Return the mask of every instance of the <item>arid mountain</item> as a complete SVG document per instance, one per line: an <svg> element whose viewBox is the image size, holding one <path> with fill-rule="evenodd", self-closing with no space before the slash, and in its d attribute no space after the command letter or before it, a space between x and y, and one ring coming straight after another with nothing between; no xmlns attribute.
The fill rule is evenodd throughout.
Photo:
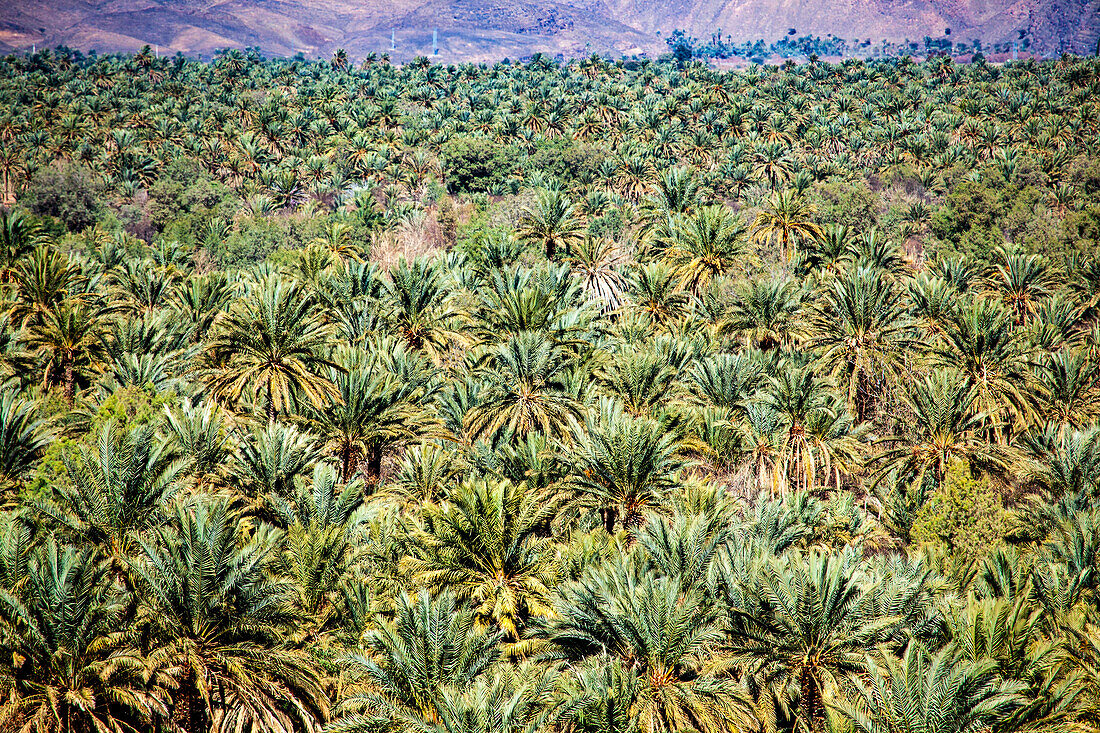
<svg viewBox="0 0 1100 733"><path fill-rule="evenodd" d="M440 62L518 58L539 51L570 56L609 52L615 55L665 51L664 37L678 27L704 39L719 31L735 40L774 40L789 33L891 41L943 36L949 27L954 38L995 43L1014 39L1024 30L1038 53L1093 53L1100 33L1100 0L212 0L0 0L0 52L60 44L99 51L134 50L145 44L156 45L162 53L209 54L219 48L256 46L271 55L326 56L343 47L354 60L370 52L389 53L396 61L432 53L435 30Z"/></svg>

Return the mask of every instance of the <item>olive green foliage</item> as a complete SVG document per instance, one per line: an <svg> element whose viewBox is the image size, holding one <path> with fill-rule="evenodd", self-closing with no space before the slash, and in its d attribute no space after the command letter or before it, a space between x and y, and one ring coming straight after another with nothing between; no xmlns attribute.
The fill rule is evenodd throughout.
<svg viewBox="0 0 1100 733"><path fill-rule="evenodd" d="M424 59L397 68L384 57L268 60L231 49L206 62L138 53L87 57L62 49L0 60L0 236L0 731L29 733L1040 733L1097 731L1100 712L1100 100L1094 59L971 65L887 59L721 71L681 58L437 66Z"/></svg>
<svg viewBox="0 0 1100 733"><path fill-rule="evenodd" d="M960 560L970 560L979 558L996 546L1007 531L1007 519L1002 497L988 480L971 477L969 467L963 460L954 460L949 465L941 485L931 493L926 504L917 511L912 533L917 540L943 544Z"/></svg>

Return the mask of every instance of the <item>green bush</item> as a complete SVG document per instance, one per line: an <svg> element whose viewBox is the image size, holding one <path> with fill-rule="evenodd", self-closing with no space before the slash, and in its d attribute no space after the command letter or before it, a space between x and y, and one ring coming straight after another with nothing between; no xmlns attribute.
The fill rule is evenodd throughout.
<svg viewBox="0 0 1100 733"><path fill-rule="evenodd" d="M58 219L70 233L80 231L94 224L104 213L102 201L104 194L103 186L90 171L80 166L70 164L61 168L46 167L33 176L17 202L37 216Z"/></svg>
<svg viewBox="0 0 1100 733"><path fill-rule="evenodd" d="M1003 539L1008 528L1007 515L1002 497L986 478L974 478L967 463L961 460L953 460L949 464L940 486L934 489L930 501L918 510L912 529L913 538L919 541L938 544L946 547L954 560L965 562L982 557Z"/></svg>
<svg viewBox="0 0 1100 733"><path fill-rule="evenodd" d="M453 193L486 192L504 184L508 175L518 167L520 160L519 150L513 146L503 146L487 138L468 136L462 136L451 139L443 146L441 160L449 192Z"/></svg>

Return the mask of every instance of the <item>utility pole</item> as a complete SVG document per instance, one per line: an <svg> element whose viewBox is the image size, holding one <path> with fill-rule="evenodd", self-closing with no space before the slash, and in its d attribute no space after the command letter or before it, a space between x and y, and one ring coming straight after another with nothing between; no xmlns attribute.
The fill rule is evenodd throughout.
<svg viewBox="0 0 1100 733"><path fill-rule="evenodd" d="M438 45L437 41L438 37L438 33L437 29L433 29L432 47L432 51L433 55L438 55Z"/></svg>
<svg viewBox="0 0 1100 733"><path fill-rule="evenodd" d="M391 29L391 50L395 50L396 47L395 42L395 29Z"/></svg>

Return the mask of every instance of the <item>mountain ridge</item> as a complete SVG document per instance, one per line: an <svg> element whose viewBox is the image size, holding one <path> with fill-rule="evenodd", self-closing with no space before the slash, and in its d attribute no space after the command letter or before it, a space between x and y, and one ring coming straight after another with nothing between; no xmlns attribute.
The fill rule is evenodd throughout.
<svg viewBox="0 0 1100 733"><path fill-rule="evenodd" d="M230 0L199 2L192 0L25 0L0 6L0 52L64 45L82 50L131 51L149 43L165 53L208 55L221 48L254 46L271 55L323 57L343 47L353 59L372 53L388 53L397 61L433 53L433 31L437 32L439 61L490 61L540 52L573 56L603 53L614 55L658 54L666 50L664 39L676 28L705 39L719 32L735 41L772 41L791 33L892 42L949 36L959 40L981 39L986 44L1011 42L1024 34L1034 52L1050 55L1063 52L1092 53L1100 31L1100 0L760 0L366 0Z"/></svg>

